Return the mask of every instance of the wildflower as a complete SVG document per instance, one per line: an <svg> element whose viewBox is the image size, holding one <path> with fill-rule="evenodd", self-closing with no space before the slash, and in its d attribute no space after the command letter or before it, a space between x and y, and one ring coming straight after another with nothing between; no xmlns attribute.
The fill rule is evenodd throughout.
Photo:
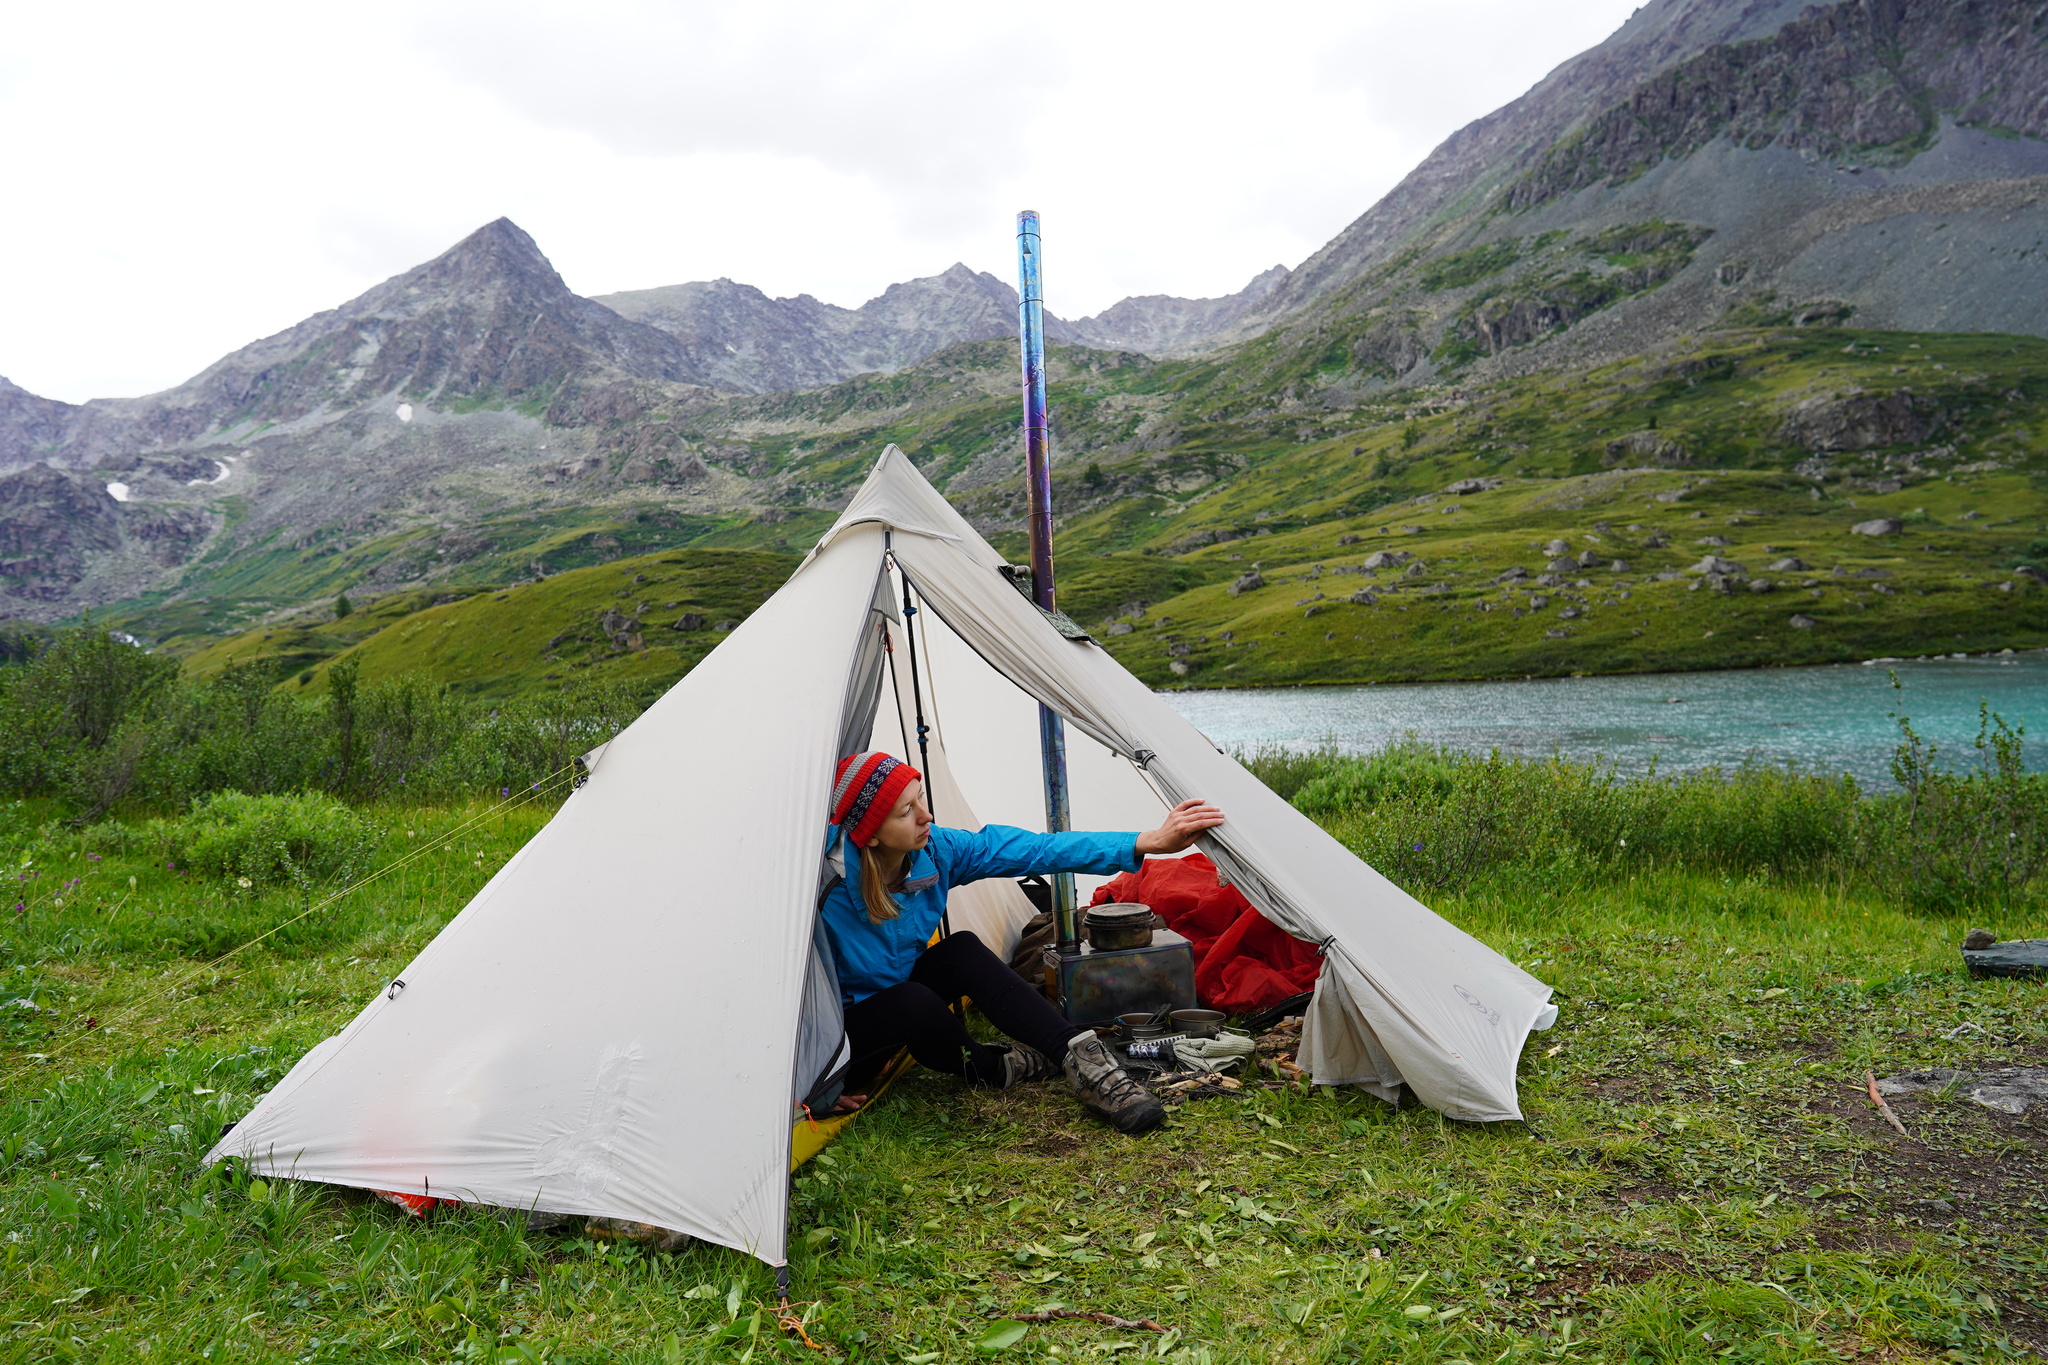
<svg viewBox="0 0 2048 1365"><path fill-rule="evenodd" d="M1422 842L1418 841L1413 845L1414 851L1421 851L1424 846Z"/></svg>
<svg viewBox="0 0 2048 1365"><path fill-rule="evenodd" d="M501 798L505 797L509 797L509 787L501 787Z"/></svg>
<svg viewBox="0 0 2048 1365"><path fill-rule="evenodd" d="M97 862L101 860L101 855L96 854L88 854L88 860Z"/></svg>
<svg viewBox="0 0 2048 1365"><path fill-rule="evenodd" d="M246 889L252 887L252 882L250 878L243 876L237 878L237 885L241 888Z"/></svg>

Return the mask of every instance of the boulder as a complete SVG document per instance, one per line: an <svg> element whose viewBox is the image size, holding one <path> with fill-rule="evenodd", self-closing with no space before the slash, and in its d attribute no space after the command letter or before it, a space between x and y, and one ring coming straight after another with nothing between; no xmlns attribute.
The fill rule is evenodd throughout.
<svg viewBox="0 0 2048 1365"><path fill-rule="evenodd" d="M1990 931L1982 928L1972 928L1966 935L1962 944L1963 950L1978 951L1991 947L1998 941L1996 935Z"/></svg>
<svg viewBox="0 0 2048 1365"><path fill-rule="evenodd" d="M1118 621L1109 626L1107 633L1112 637L1132 634L1135 628L1132 623L1125 621Z"/></svg>
<svg viewBox="0 0 2048 1365"><path fill-rule="evenodd" d="M1817 620L1804 614L1794 614L1790 619L1789 623L1793 628L1805 630L1813 630L1818 624Z"/></svg>
<svg viewBox="0 0 2048 1365"><path fill-rule="evenodd" d="M1614 559L1609 565L1610 572L1621 573L1625 573L1630 571L1630 566L1627 561L1619 559Z"/></svg>
<svg viewBox="0 0 2048 1365"><path fill-rule="evenodd" d="M1691 456L1682 444L1665 436L1654 430L1640 430L1607 443L1604 463L1611 466L1628 461L1647 461L1664 466L1679 466L1691 463Z"/></svg>
<svg viewBox="0 0 2048 1365"><path fill-rule="evenodd" d="M1749 589L1752 593L1768 593L1774 590L1775 584L1770 579L1757 579L1750 582Z"/></svg>
<svg viewBox="0 0 2048 1365"><path fill-rule="evenodd" d="M1400 551L1377 551L1365 557L1361 564L1361 568L1367 570L1377 570L1390 567L1397 567L1413 558L1412 553Z"/></svg>
<svg viewBox="0 0 2048 1365"><path fill-rule="evenodd" d="M1933 398L1903 389L1888 393L1874 393L1853 389L1843 392L1817 396L1800 401L1788 411L1778 431L1780 438L1818 453L1870 449L1878 447L1921 443L1948 424L1947 415Z"/></svg>
<svg viewBox="0 0 2048 1365"><path fill-rule="evenodd" d="M1175 676L1186 677L1193 669L1187 661L1175 659L1169 663L1170 670Z"/></svg>
<svg viewBox="0 0 2048 1365"><path fill-rule="evenodd" d="M1895 518L1878 518L1854 524L1850 529L1850 533L1874 537L1896 534L1903 530L1903 522Z"/></svg>
<svg viewBox="0 0 2048 1365"><path fill-rule="evenodd" d="M1963 1094L1976 1103L2014 1115L2022 1115L2035 1104L2048 1104L2048 1067L2008 1067L1981 1073L1945 1068L1934 1068L1907 1072L1877 1080L1876 1089L1882 1095L1899 1095L1917 1092L1944 1091Z"/></svg>
<svg viewBox="0 0 2048 1365"><path fill-rule="evenodd" d="M1718 535L1710 535L1699 538L1695 543L1715 547L1726 547L1732 543L1728 538Z"/></svg>
<svg viewBox="0 0 2048 1365"><path fill-rule="evenodd" d="M1347 534L1339 537L1337 543L1340 547L1360 543L1363 538L1355 534Z"/></svg>
<svg viewBox="0 0 2048 1365"><path fill-rule="evenodd" d="M1546 563L1546 568L1553 572L1567 572L1579 567L1578 561L1568 555L1559 555Z"/></svg>
<svg viewBox="0 0 2048 1365"><path fill-rule="evenodd" d="M1442 491L1447 494L1456 496L1474 494L1495 489L1502 485L1503 479L1495 477L1473 477L1459 480L1449 485Z"/></svg>
<svg viewBox="0 0 2048 1365"><path fill-rule="evenodd" d="M1600 560L1597 553L1589 548L1578 554L1576 562L1579 568L1590 568L1596 566Z"/></svg>
<svg viewBox="0 0 2048 1365"><path fill-rule="evenodd" d="M1568 543L1561 539L1554 539L1542 546L1542 552L1548 556L1562 556L1570 552Z"/></svg>
<svg viewBox="0 0 2048 1365"><path fill-rule="evenodd" d="M1353 593L1347 600L1354 604L1368 606L1376 604L1378 597L1371 589L1367 588Z"/></svg>
<svg viewBox="0 0 2048 1365"><path fill-rule="evenodd" d="M1265 587L1265 581L1259 571L1253 570L1245 573L1233 582L1227 590L1230 596L1235 597L1244 592L1256 590Z"/></svg>
<svg viewBox="0 0 2048 1365"><path fill-rule="evenodd" d="M1737 575L1747 575L1743 565L1711 554L1704 557L1691 568L1696 573L1728 576Z"/></svg>
<svg viewBox="0 0 2048 1365"><path fill-rule="evenodd" d="M681 615L670 629L678 631L694 631L702 629L706 624L706 619L704 615L692 612Z"/></svg>
<svg viewBox="0 0 2048 1365"><path fill-rule="evenodd" d="M1519 581L1528 578L1529 574L1526 569L1516 566L1508 569L1497 575L1494 581L1503 583Z"/></svg>
<svg viewBox="0 0 2048 1365"><path fill-rule="evenodd" d="M1795 557L1786 557L1773 562L1768 567L1771 572L1805 572L1808 566L1801 560Z"/></svg>
<svg viewBox="0 0 2048 1365"><path fill-rule="evenodd" d="M1548 606L1549 598L1543 595L1533 595L1528 600L1528 604L1531 610L1539 610Z"/></svg>
<svg viewBox="0 0 2048 1365"><path fill-rule="evenodd" d="M1963 948L1962 955L1971 976L2048 977L2048 939L2026 939L1994 943L1981 949Z"/></svg>

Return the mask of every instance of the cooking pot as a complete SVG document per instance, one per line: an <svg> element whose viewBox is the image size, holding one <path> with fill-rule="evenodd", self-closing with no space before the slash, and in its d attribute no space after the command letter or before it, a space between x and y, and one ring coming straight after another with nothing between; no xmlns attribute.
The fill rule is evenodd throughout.
<svg viewBox="0 0 2048 1365"><path fill-rule="evenodd" d="M1084 926L1091 946L1098 951L1110 951L1151 946L1153 929L1159 923L1148 905L1112 903L1091 907L1085 915Z"/></svg>

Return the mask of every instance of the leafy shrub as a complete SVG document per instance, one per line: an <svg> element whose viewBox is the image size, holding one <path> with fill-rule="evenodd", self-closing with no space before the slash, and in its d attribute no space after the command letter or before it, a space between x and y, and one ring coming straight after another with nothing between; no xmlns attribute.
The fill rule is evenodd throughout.
<svg viewBox="0 0 2048 1365"><path fill-rule="evenodd" d="M1390 878L1412 890L1460 888L1492 870L1508 868L1564 883L1583 875L1675 867L1721 874L1731 891L1730 913L1759 877L1825 875L1851 876L1922 909L1941 910L2020 899L2048 868L2048 779L2024 771L2020 732L1985 710L1973 769L1959 773L1937 766L1934 751L1904 722L1894 770L1899 790L1866 796L1850 778L1759 766L1624 779L1611 766L1570 760L1480 756L1407 741L1366 756L1262 750L1242 757L1249 768Z"/></svg>
<svg viewBox="0 0 2048 1365"><path fill-rule="evenodd" d="M377 833L369 822L334 797L316 793L253 796L237 792L221 792L194 802L191 817L181 822L153 821L145 829L164 838L166 847L195 871L233 878L246 878L254 884L307 886L341 881L368 868Z"/></svg>
<svg viewBox="0 0 2048 1365"><path fill-rule="evenodd" d="M176 810L217 791L259 795L321 790L347 800L439 801L498 790L529 790L565 773L576 756L608 740L639 714L640 704L620 686L571 686L500 705L460 697L418 675L359 685L353 659L333 666L328 696L318 701L288 694L262 665L231 666L209 680L180 679L175 662L154 656L100 629L64 630L25 666L0 668L0 797L55 798L56 815L87 825L113 809Z"/></svg>
<svg viewBox="0 0 2048 1365"><path fill-rule="evenodd" d="M1447 797L1457 784L1459 755L1413 743L1392 745L1364 758L1323 764L1324 771L1298 783L1290 798L1299 809L1311 815L1329 815L1350 808L1370 808L1401 797Z"/></svg>
<svg viewBox="0 0 2048 1365"><path fill-rule="evenodd" d="M1974 905L2012 905L2048 866L2048 779L2024 770L2023 727L2013 727L1982 703L1972 768L1960 774L1938 766L1938 748L1918 734L1904 715L1897 718L1902 737L1891 764L1901 793L1871 810L1867 826L1868 865L1884 884L1921 909L1960 910Z"/></svg>

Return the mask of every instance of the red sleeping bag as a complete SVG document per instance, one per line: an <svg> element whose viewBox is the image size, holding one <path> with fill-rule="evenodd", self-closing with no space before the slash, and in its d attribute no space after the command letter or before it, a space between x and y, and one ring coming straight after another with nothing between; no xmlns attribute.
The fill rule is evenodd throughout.
<svg viewBox="0 0 2048 1365"><path fill-rule="evenodd" d="M1151 858L1135 873L1122 873L1096 890L1091 904L1136 903L1149 905L1169 928L1191 941L1197 991L1201 1004L1236 1015L1252 1014L1313 988L1321 963L1314 945L1295 939L1264 918L1234 887L1219 887L1214 862L1197 852L1178 859Z"/></svg>

